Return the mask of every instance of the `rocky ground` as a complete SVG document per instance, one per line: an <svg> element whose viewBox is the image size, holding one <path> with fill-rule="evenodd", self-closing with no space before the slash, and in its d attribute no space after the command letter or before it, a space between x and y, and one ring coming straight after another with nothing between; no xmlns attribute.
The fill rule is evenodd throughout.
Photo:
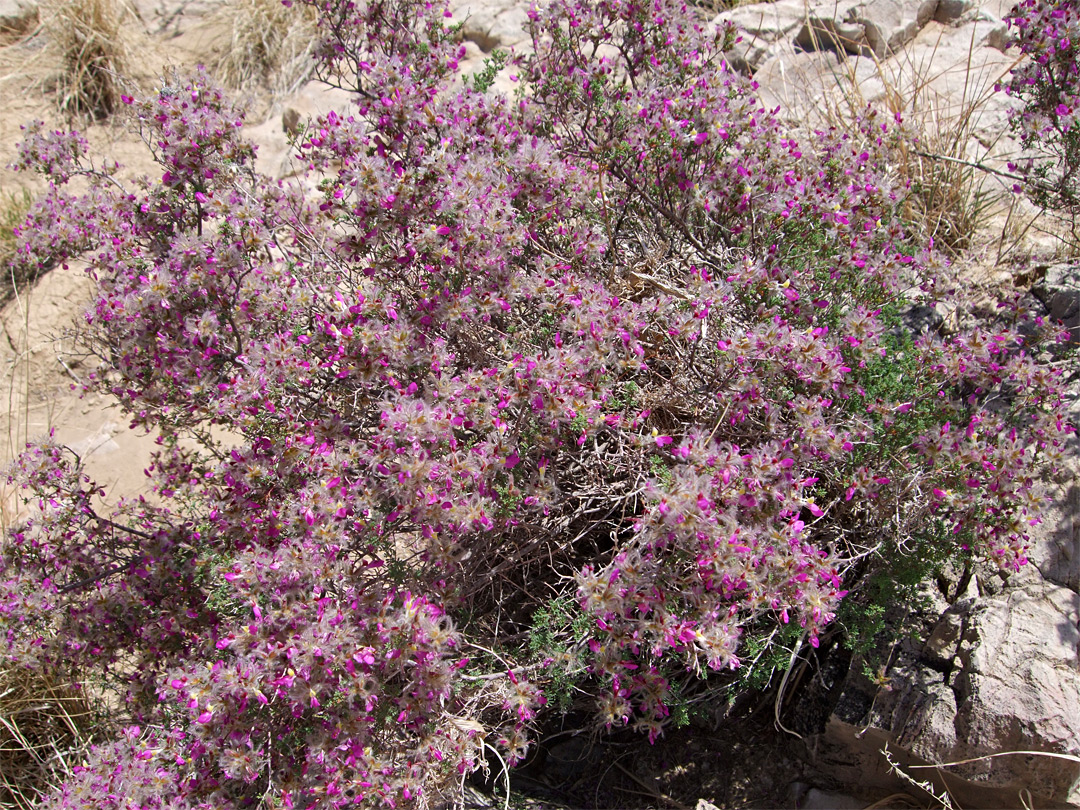
<svg viewBox="0 0 1080 810"><path fill-rule="evenodd" d="M1032 753L1080 756L1080 487L1075 474L1055 488L1033 564L1009 579L980 571L952 571L925 586L922 603L890 618L910 635L878 652L883 663L871 679L859 657L826 642L813 660L797 666L787 690L779 698L775 686L754 703L717 708L709 723L674 732L652 749L633 736L597 742L551 732L537 756L515 776L515 799L536 806L587 807L957 807L1080 806L1080 761ZM735 22L743 32L732 63L758 81L761 101L797 126L849 126L868 102L902 116L917 138L908 173L967 195L926 206L925 215L938 217L939 240L991 291L1023 289L1032 306L1066 322L1080 341L1080 264L1061 254L1049 228L1007 193L1010 180L972 168L973 163L1001 171L1016 147L1007 134L1008 99L992 90L1019 58L1007 48L1006 0L781 0L739 6L716 17ZM26 439L52 430L86 460L89 472L116 498L141 492L155 438L130 431L123 413L102 398L77 393L86 370L68 333L88 289L78 266L56 269L33 285L11 289L0 316L5 415L0 418L0 456L10 458ZM141 0L122 12L131 79L146 84L170 65L221 64L233 42L235 11L222 0ZM57 66L47 24L57 5L0 0L0 165L13 158L19 124L34 118L57 119ZM238 95L249 99L249 135L259 146L258 170L283 179L295 174L286 130L313 116L349 104L346 95L306 80L301 69L282 82L247 83ZM465 72L477 71L493 48L526 48L526 6L516 0L454 0L469 51ZM90 142L137 174L151 170L136 134L106 122L88 127ZM36 188L32 178L0 168L0 204ZM494 90L512 90L509 72L501 73ZM945 768L916 767L971 759L975 761ZM966 216L979 225L973 238L961 221Z"/></svg>

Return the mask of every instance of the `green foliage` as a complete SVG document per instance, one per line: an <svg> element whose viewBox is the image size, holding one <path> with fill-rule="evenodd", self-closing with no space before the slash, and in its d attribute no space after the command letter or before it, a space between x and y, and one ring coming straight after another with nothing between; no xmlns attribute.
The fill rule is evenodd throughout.
<svg viewBox="0 0 1080 810"><path fill-rule="evenodd" d="M837 612L837 620L844 630L844 645L874 668L882 665L887 651L906 632L904 619L925 606L925 583L930 582L949 564L961 568L970 563L971 555L939 522L934 528L913 538L902 549L889 542L879 551L878 558L890 560L888 568L883 566L866 577L855 591L842 602Z"/></svg>
<svg viewBox="0 0 1080 810"><path fill-rule="evenodd" d="M500 49L494 49L484 61L484 67L478 72L472 76L472 86L477 92L484 93L491 88L498 74L506 65L508 61L508 53Z"/></svg>
<svg viewBox="0 0 1080 810"><path fill-rule="evenodd" d="M797 623L787 623L751 628L744 637L743 642L744 659L747 663L740 674L739 687L756 690L763 689L769 684L776 672L783 672L789 665L792 650L800 644L804 631Z"/></svg>
<svg viewBox="0 0 1080 810"><path fill-rule="evenodd" d="M562 713L570 709L577 685L585 675L585 668L579 659L580 649L591 635L592 621L580 608L576 601L566 596L559 596L533 614L532 627L528 637L528 651L534 660L551 660L544 671L547 681L544 687L544 693L551 707Z"/></svg>
<svg viewBox="0 0 1080 810"><path fill-rule="evenodd" d="M707 723L712 718L716 703L716 695L710 695L706 701L701 699L701 694L708 695L699 688L693 688L695 684L688 686L686 681L673 679L667 699L667 704L670 715L670 722L674 728L684 728L695 724L700 726Z"/></svg>
<svg viewBox="0 0 1080 810"><path fill-rule="evenodd" d="M674 477L670 468L666 462L662 457L652 454L649 458L650 474L656 480L657 484L662 490L666 490L670 489L674 481Z"/></svg>
<svg viewBox="0 0 1080 810"><path fill-rule="evenodd" d="M216 552L195 557L194 565L196 572L195 583L207 593L205 608L221 617L239 621L251 617L251 605L240 600L237 596L236 590L222 574L232 566L232 558L226 554Z"/></svg>
<svg viewBox="0 0 1080 810"><path fill-rule="evenodd" d="M519 489L511 485L508 479L495 484L495 490L498 496L497 505L497 515L502 518L508 518L514 515L518 510L524 497Z"/></svg>

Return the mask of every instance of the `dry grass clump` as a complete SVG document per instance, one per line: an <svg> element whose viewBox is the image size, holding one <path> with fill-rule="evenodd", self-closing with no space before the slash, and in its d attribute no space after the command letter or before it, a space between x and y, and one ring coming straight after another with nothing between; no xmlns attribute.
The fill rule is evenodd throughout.
<svg viewBox="0 0 1080 810"><path fill-rule="evenodd" d="M13 278L11 262L16 252L16 238L14 232L15 228L23 224L34 199L28 190L22 188L21 192L0 193L0 305L11 295L12 287L26 279Z"/></svg>
<svg viewBox="0 0 1080 810"><path fill-rule="evenodd" d="M243 88L256 81L275 92L288 94L295 91L311 73L313 63L310 57L317 40L316 22L317 13L312 7L298 4L289 9L278 0L231 0L218 13L219 21L231 30L231 40L224 55L215 66L217 78L226 85L235 88Z"/></svg>
<svg viewBox="0 0 1080 810"><path fill-rule="evenodd" d="M1005 129L988 139L984 126L988 105L995 96L994 83L1009 71L979 70L972 62L976 47L972 40L967 64L936 66L933 53L925 62L915 63L901 54L889 62L876 61L872 77L856 75L855 69L841 64L834 75L835 85L824 99L827 123L850 132L858 131L855 123L871 104L903 118L906 133L896 175L910 190L906 217L939 247L955 257L973 246L973 240L994 214L1006 210L1012 197L1002 172L996 168L997 143ZM938 84L950 77L963 77L959 91L944 93ZM872 88L874 99L867 98L863 88Z"/></svg>
<svg viewBox="0 0 1080 810"><path fill-rule="evenodd" d="M899 111L914 128L917 137L905 157L901 173L911 183L913 218L920 222L927 236L954 256L973 247L975 237L988 223L993 212L1006 208L1012 197L1009 184L989 168L994 161L996 141L989 140L979 131L983 113L995 93L993 84L970 79L974 74L969 67L964 73L972 83L965 83L959 104L949 105L922 84L917 84Z"/></svg>
<svg viewBox="0 0 1080 810"><path fill-rule="evenodd" d="M101 119L113 113L120 103L120 78L128 75L134 62L134 41L142 27L135 9L124 0L48 0L43 5L41 15L52 61L62 66L57 81L58 103L62 112L74 116Z"/></svg>
<svg viewBox="0 0 1080 810"><path fill-rule="evenodd" d="M917 138L905 155L901 173L911 183L912 195L909 200L912 210L908 216L918 222L935 244L955 256L972 247L974 238L987 223L990 215L997 209L1004 207L1010 197L1007 186L997 177L982 168L992 151L976 139L976 114L983 102L974 100L964 103L962 110L947 112L929 106L917 121Z"/></svg>
<svg viewBox="0 0 1080 810"><path fill-rule="evenodd" d="M0 809L25 810L39 806L44 795L71 773L71 768L81 762L92 740L94 725L98 717L85 695L40 673L18 670L0 671Z"/></svg>

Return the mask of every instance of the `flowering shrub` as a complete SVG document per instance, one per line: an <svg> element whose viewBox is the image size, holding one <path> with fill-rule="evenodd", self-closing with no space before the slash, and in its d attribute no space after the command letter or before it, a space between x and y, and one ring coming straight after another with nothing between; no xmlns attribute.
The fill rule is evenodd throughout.
<svg viewBox="0 0 1080 810"><path fill-rule="evenodd" d="M854 135L826 131L800 144L755 99L753 86L726 68L730 30L711 30L678 2L556 2L530 15L535 56L511 61L523 91L514 102L454 81L462 51L440 8L416 1L320 3L320 75L355 92L356 108L316 120L298 144L314 195L258 175L241 115L203 73L169 82L154 98L125 100L163 174L129 186L87 163L78 136L30 129L19 165L45 172L53 185L29 216L17 261L31 264L84 256L99 286L82 331L100 364L91 386L116 396L137 424L161 433L152 497L105 509L71 453L48 441L28 448L11 475L26 489L29 515L3 546L0 603L8 661L100 677L120 690L131 726L54 797L52 807L124 806L115 780L155 787L162 807L328 807L432 803L495 752L511 764L525 756L533 724L573 693L593 700L600 725L662 734L678 694L736 683L747 656L788 625L814 645L845 593L909 555L975 552L1009 569L1021 566L1040 506L1038 478L1055 464L1070 428L1063 422L1058 373L1034 364L1031 345L1057 336L1048 326L1023 339L1008 307L996 324L941 335L911 333L904 308L949 297L945 266L899 224L904 192L888 175L894 130L871 115Z"/></svg>
<svg viewBox="0 0 1080 810"><path fill-rule="evenodd" d="M1075 240L1075 216L1080 210L1080 91L1080 68L1077 63L1080 50L1080 6L1073 0L1022 0L1005 19L1015 33L1015 43L1027 57L1013 72L1005 91L1023 102L1024 106L1014 114L1013 123L1020 136L1021 144L1032 155L1011 169L1020 171L1028 179L1023 188L1039 206L1061 211L1073 218Z"/></svg>

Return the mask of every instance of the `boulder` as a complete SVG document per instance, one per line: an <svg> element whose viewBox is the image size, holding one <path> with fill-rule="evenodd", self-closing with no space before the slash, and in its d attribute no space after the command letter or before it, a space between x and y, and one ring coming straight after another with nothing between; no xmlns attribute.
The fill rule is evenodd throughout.
<svg viewBox="0 0 1080 810"><path fill-rule="evenodd" d="M963 63L967 54L985 48L992 48L1003 52L1006 48L1008 33L1007 27L1001 19L983 10L979 10L958 22L948 23L936 19L923 26L907 47L909 51L913 49L936 49L942 51L942 61L953 63ZM908 60L908 52L903 58Z"/></svg>
<svg viewBox="0 0 1080 810"><path fill-rule="evenodd" d="M938 0L867 0L851 8L846 15L848 19L863 25L866 42L877 58L882 58L897 51L913 38L924 25L933 18Z"/></svg>
<svg viewBox="0 0 1080 810"><path fill-rule="evenodd" d="M454 23L463 23L462 34L465 40L475 43L483 52L488 53L496 48L507 48L526 41L528 37L525 29L528 19L527 7L509 0L495 0L491 2L477 2L473 0L460 0L450 5Z"/></svg>
<svg viewBox="0 0 1080 810"><path fill-rule="evenodd" d="M982 0L981 8L999 18L1005 18L1017 4L1015 0Z"/></svg>
<svg viewBox="0 0 1080 810"><path fill-rule="evenodd" d="M981 4L976 0L939 0L934 15L934 21L945 24L953 23L960 20L966 15L979 8Z"/></svg>
<svg viewBox="0 0 1080 810"><path fill-rule="evenodd" d="M868 55L873 53L866 40L864 27L860 24L828 17L811 16L805 21L795 39L796 46L805 51L833 51L839 54Z"/></svg>
<svg viewBox="0 0 1080 810"><path fill-rule="evenodd" d="M513 7L497 15L487 32L487 38L497 47L508 48L530 40L526 29L528 21L528 10L523 7Z"/></svg>
<svg viewBox="0 0 1080 810"><path fill-rule="evenodd" d="M848 73L849 62L841 65L836 54L828 50L798 52L786 41L777 44L771 54L760 66L754 76L754 80L757 84L759 100L766 109L780 108L780 116L794 122L816 122L824 108L822 101L825 96L837 83L837 76L842 77Z"/></svg>
<svg viewBox="0 0 1080 810"><path fill-rule="evenodd" d="M1075 456L1075 441L1073 451L1066 460L1064 481L1050 491L1049 501L1040 516L1043 522L1029 530L1031 549L1028 556L1032 567L1044 580L1080 592L1080 470L1080 460Z"/></svg>
<svg viewBox="0 0 1080 810"><path fill-rule="evenodd" d="M791 806L804 810L863 810L866 806L867 802L863 799L844 794L823 791L804 783L796 782L790 786L788 794ZM695 810L702 810L700 806Z"/></svg>
<svg viewBox="0 0 1080 810"><path fill-rule="evenodd" d="M997 595L964 597L945 611L922 647L901 645L893 656L884 687L850 676L824 734L833 761L864 770L863 783L887 782L888 768L871 753L888 745L903 765L955 762L1005 752L1042 752L1080 756L1080 593L1032 576L1022 587L1007 587ZM935 770L911 771L918 779L933 778L941 788L946 786L961 806L1016 807L1028 790L1038 806L1080 801L1080 761L1018 753Z"/></svg>
<svg viewBox="0 0 1080 810"><path fill-rule="evenodd" d="M799 0L778 0L774 2L754 3L725 11L714 17L713 24L717 26L725 22L731 22L738 28L741 38L729 56L729 60L734 68L743 72L753 73L768 56L772 55L775 45L796 35L806 21L806 11L804 3Z"/></svg>
<svg viewBox="0 0 1080 810"><path fill-rule="evenodd" d="M932 19L936 10L937 0L865 0L846 5L831 5L820 2L813 3L806 13L806 19L795 40L797 45L806 50L826 49L857 55L873 55L880 60L897 51L913 38L922 26Z"/></svg>
<svg viewBox="0 0 1080 810"><path fill-rule="evenodd" d="M959 699L955 724L961 744L952 751L933 751L953 759L1012 750L1038 750L1080 755L1080 595L1067 588L1044 582L973 604L957 653L957 663L962 667L953 687ZM1018 756L972 763L956 769L967 780L1002 785L1025 786L1053 801L1080 801L1080 763L1069 763L1058 759Z"/></svg>
<svg viewBox="0 0 1080 810"><path fill-rule="evenodd" d="M280 100L263 123L244 127L244 135L258 146L256 168L262 173L280 179L302 174L305 164L295 159L295 149L289 144L301 129L314 124L317 118L332 111L347 114L353 106L353 95L347 91L329 86L319 81L314 80L306 83L296 92Z"/></svg>
<svg viewBox="0 0 1080 810"><path fill-rule="evenodd" d="M1015 61L999 49L1005 33L1003 22L985 16L956 29L931 20L901 53L882 63L880 72L884 83L899 97L906 100L905 118L912 124L918 123L925 133L924 144L937 151L981 162L989 155L1011 149L1002 139L1008 130L1009 111L1016 105L1014 99L994 91L995 85L1007 76ZM957 147L965 145L966 155L957 154ZM1004 159L993 165L1005 168ZM959 134L963 143L953 142Z"/></svg>
<svg viewBox="0 0 1080 810"><path fill-rule="evenodd" d="M1048 315L1061 323L1070 332L1070 343L1074 345L1080 343L1080 263L1068 262L1046 266L1041 279L1032 286L1032 292L1045 307Z"/></svg>

